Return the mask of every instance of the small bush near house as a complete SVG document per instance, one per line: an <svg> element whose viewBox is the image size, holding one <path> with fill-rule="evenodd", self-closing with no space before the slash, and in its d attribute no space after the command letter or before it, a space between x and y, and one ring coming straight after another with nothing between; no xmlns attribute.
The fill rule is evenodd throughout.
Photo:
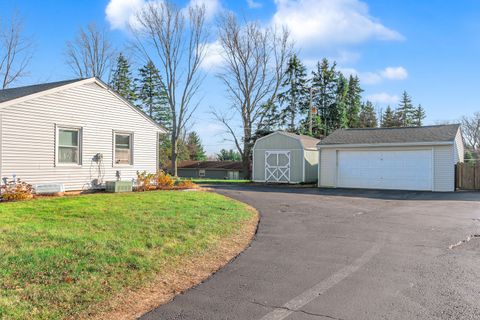
<svg viewBox="0 0 480 320"><path fill-rule="evenodd" d="M1 201L17 201L31 199L33 196L33 187L29 184L18 179L15 181L11 180L6 182L6 184L0 187L1 191Z"/></svg>
<svg viewBox="0 0 480 320"><path fill-rule="evenodd" d="M158 189L172 189L174 186L175 182L173 178L162 170L159 170L155 175L156 184Z"/></svg>
<svg viewBox="0 0 480 320"><path fill-rule="evenodd" d="M189 179L184 179L186 180L177 180L177 182L176 187L180 189L192 189L198 187L193 181Z"/></svg>
<svg viewBox="0 0 480 320"><path fill-rule="evenodd" d="M155 187L152 183L155 175L144 171L143 172L137 171L137 180L136 191L146 191L150 190L155 189Z"/></svg>

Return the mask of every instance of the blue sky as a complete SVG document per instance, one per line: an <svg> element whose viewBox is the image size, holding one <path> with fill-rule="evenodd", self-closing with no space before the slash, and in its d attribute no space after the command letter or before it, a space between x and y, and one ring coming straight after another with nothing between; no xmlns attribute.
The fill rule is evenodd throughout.
<svg viewBox="0 0 480 320"><path fill-rule="evenodd" d="M296 47L307 66L312 67L318 59L325 57L337 60L339 66L344 72L359 74L364 90L364 97L371 99L379 109L389 104L396 105L396 100L403 90L409 92L416 104L421 103L427 111L426 124L433 124L438 121L453 120L480 110L477 94L480 90L480 35L480 1L474 0L447 1L439 0L424 1L412 0L231 0L190 0L205 3L212 25L217 14L222 10L231 10L250 20L259 20L265 25L277 23L287 24L296 43ZM65 42L72 39L80 28L92 22L107 29L116 48L120 50L128 44L129 38L123 26L136 8L141 7L146 0L123 0L43 1L1 0L0 5L0 18L7 18L17 11L24 20L26 33L31 36L35 44L35 53L29 69L29 76L19 81L18 85L60 80L74 77L64 59ZM210 108L228 108L228 101L224 97L225 93L215 76L218 63L217 55L212 53L206 61L204 70L209 71L203 87L203 99L191 127L199 132L209 154L216 152L221 148L232 146L230 142L224 140L223 129L209 114ZM177 5L186 6L188 1L179 0ZM215 42L214 33L210 41Z"/></svg>

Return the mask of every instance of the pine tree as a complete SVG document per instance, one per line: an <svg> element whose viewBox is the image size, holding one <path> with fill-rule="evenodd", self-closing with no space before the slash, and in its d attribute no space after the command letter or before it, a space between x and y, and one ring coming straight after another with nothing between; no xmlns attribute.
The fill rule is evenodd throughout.
<svg viewBox="0 0 480 320"><path fill-rule="evenodd" d="M336 109L337 83L338 73L336 70L336 64L334 61L331 65L325 57L321 62L317 63L317 70L313 72L312 82L313 102L321 121L315 121L322 124L322 128L324 135L328 135L334 128L333 123L338 123Z"/></svg>
<svg viewBox="0 0 480 320"><path fill-rule="evenodd" d="M283 125L287 124L288 131L293 132L297 132L297 115L307 113L309 106L309 93L308 82L306 72L306 67L301 62L296 55L293 55L288 62L283 84L284 91L278 95L279 102L284 106L280 116L281 124Z"/></svg>
<svg viewBox="0 0 480 320"><path fill-rule="evenodd" d="M168 129L171 127L172 115L169 107L165 88L158 70L152 61L149 61L146 65L139 69L139 78L136 79L138 89L137 94L141 109L155 121Z"/></svg>
<svg viewBox="0 0 480 320"><path fill-rule="evenodd" d="M416 107L413 113L413 123L411 123L415 126L422 126L423 124L423 120L425 119L426 115L425 109L419 104L417 108Z"/></svg>
<svg viewBox="0 0 480 320"><path fill-rule="evenodd" d="M126 59L121 52L117 58L115 70L114 68L112 78L110 85L112 88L114 90L124 98L133 104L134 104L136 100L135 87L134 81L132 79L132 75L130 69L130 65L127 59Z"/></svg>
<svg viewBox="0 0 480 320"><path fill-rule="evenodd" d="M411 98L406 91L404 91L401 98L399 105L397 109L397 113L398 119L400 123L400 126L405 127L412 126L413 124L414 109Z"/></svg>
<svg viewBox="0 0 480 320"><path fill-rule="evenodd" d="M237 152L231 149L230 150L222 149L221 149L219 154L217 154L217 160L220 161L241 161L241 155Z"/></svg>
<svg viewBox="0 0 480 320"><path fill-rule="evenodd" d="M350 128L357 128L359 125L359 114L361 107L361 94L363 91L360 86L360 82L358 76L354 76L350 75L348 83L348 90L346 98L346 102L348 107L347 114L347 126Z"/></svg>
<svg viewBox="0 0 480 320"><path fill-rule="evenodd" d="M195 131L193 131L188 134L186 141L186 146L188 150L190 160L201 161L205 160L207 158L205 153L204 148L198 135Z"/></svg>
<svg viewBox="0 0 480 320"><path fill-rule="evenodd" d="M362 104L361 110L359 116L359 127L362 128L373 128L377 127L377 119L375 111L373 105L370 101L368 101L364 104Z"/></svg>
<svg viewBox="0 0 480 320"><path fill-rule="evenodd" d="M388 105L385 111L382 115L381 123L381 127L386 127L384 128L392 127L396 127L397 125L395 111L389 106Z"/></svg>
<svg viewBox="0 0 480 320"><path fill-rule="evenodd" d="M336 97L336 106L334 111L334 115L332 118L332 128L333 130L341 128L347 128L348 122L348 107L347 103L348 85L348 81L343 74L339 72L338 75Z"/></svg>

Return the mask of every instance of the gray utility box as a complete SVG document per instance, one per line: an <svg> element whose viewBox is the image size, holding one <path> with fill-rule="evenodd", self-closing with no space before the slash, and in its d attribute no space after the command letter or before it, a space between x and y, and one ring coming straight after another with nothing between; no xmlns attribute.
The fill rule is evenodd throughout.
<svg viewBox="0 0 480 320"><path fill-rule="evenodd" d="M131 192L132 190L132 185L133 185L132 181L106 181L106 191L109 192L116 192L114 193L121 192Z"/></svg>

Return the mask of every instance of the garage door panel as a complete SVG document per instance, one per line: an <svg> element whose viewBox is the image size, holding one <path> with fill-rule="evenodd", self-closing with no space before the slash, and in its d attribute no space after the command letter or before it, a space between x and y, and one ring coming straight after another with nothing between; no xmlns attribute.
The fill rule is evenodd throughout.
<svg viewBox="0 0 480 320"><path fill-rule="evenodd" d="M337 185L340 187L363 188L388 189L419 190L432 190L432 150L401 150L396 151L338 151L338 164Z"/></svg>

